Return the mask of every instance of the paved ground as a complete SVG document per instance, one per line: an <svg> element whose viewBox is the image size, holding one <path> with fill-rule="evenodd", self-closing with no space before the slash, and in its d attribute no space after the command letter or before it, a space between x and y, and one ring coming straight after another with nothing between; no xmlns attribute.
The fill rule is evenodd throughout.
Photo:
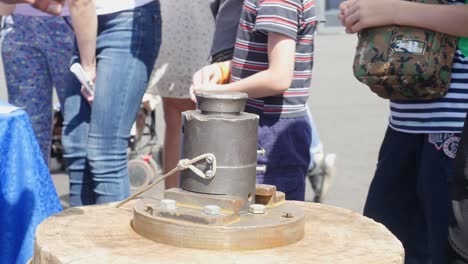
<svg viewBox="0 0 468 264"><path fill-rule="evenodd" d="M341 34L329 34L323 32L317 36L316 43L315 66L314 64L312 94L309 104L319 129L320 136L324 144L326 152L335 152L338 156L337 165L338 173L325 203L351 209L358 212L362 211L368 187L375 168L377 154L386 126L388 114L388 104L370 92L367 88L356 81L352 74L352 63L356 41L355 37ZM59 195L65 198L68 192L68 180L65 173L54 173L53 176ZM0 99L6 100L6 90L4 85L3 74L0 74ZM158 124L162 124L161 111L158 111ZM158 131L162 136L163 125L158 125ZM308 199L312 195L309 188L307 195Z"/></svg>
<svg viewBox="0 0 468 264"><path fill-rule="evenodd" d="M377 155L388 121L388 106L387 102L374 95L367 87L359 83L352 75L352 63L357 39L353 36L345 35L317 35L311 97L309 104L317 124L326 152L337 152L337 175L326 203L348 208L358 212L362 211L368 187L373 175L376 163Z"/></svg>

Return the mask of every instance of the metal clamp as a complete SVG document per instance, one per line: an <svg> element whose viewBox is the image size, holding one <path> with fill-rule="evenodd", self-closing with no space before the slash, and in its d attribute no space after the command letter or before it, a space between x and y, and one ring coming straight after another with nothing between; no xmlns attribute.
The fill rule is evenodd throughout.
<svg viewBox="0 0 468 264"><path fill-rule="evenodd" d="M191 160L189 159L183 159L179 161L176 167L151 184L139 191L138 191L126 199L117 204L116 207L118 208L138 196L145 192L164 180L166 178L178 171L181 171L187 169L191 170L200 177L204 179L212 179L216 174L216 158L212 153L207 153L199 156ZM210 169L206 171L206 173L195 167L193 164L204 159L206 160L207 164L210 164Z"/></svg>
<svg viewBox="0 0 468 264"><path fill-rule="evenodd" d="M177 168L180 170L189 169L193 172L200 177L204 179L213 179L216 174L216 158L213 154L209 153L207 153L199 156L191 160L187 159L183 159L178 162ZM210 165L210 169L208 169L205 173L193 165L193 164L202 160L205 159L206 163Z"/></svg>

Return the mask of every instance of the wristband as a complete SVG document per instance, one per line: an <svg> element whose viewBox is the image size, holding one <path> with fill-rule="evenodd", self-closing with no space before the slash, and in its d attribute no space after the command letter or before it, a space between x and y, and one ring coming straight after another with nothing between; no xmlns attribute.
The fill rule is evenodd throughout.
<svg viewBox="0 0 468 264"><path fill-rule="evenodd" d="M221 79L219 82L219 84L224 84L229 83L230 79L231 72L230 69L229 64L225 62L220 62L218 63L217 63L221 72Z"/></svg>

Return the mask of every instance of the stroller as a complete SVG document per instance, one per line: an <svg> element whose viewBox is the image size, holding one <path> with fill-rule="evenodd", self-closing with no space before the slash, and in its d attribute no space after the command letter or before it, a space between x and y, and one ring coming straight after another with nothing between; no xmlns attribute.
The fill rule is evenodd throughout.
<svg viewBox="0 0 468 264"><path fill-rule="evenodd" d="M161 102L160 97L152 94L145 94L142 101L136 120L132 127L128 145L128 169L130 180L130 188L132 193L152 183L157 175L161 174L162 170L162 146L158 143L158 139L156 131L156 108ZM55 161L55 166L50 166L50 171L64 171L66 167L63 157L63 147L61 141L63 122L63 117L60 105L54 106L53 123L53 132L51 148L51 161Z"/></svg>
<svg viewBox="0 0 468 264"><path fill-rule="evenodd" d="M130 180L130 186L132 193L152 183L157 175L162 174L162 155L163 151L162 146L158 143L158 139L156 131L156 108L161 102L161 97L152 94L146 93L143 98L141 106L135 122L132 128L129 140L129 156L128 168Z"/></svg>

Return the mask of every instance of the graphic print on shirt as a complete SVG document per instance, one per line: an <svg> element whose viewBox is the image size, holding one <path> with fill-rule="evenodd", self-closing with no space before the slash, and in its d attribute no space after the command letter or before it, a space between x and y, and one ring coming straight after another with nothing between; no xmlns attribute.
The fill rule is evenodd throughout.
<svg viewBox="0 0 468 264"><path fill-rule="evenodd" d="M453 159L455 158L460 140L460 138L459 134L449 133L432 133L428 135L428 141L439 151L442 149L445 155Z"/></svg>

